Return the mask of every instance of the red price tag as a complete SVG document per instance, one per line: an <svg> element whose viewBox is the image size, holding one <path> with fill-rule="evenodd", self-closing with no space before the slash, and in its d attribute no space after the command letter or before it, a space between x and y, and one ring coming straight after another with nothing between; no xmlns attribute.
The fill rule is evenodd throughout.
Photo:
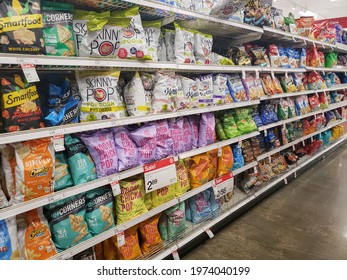
<svg viewBox="0 0 347 280"><path fill-rule="evenodd" d="M215 184L213 187L215 198L217 199L232 191L234 187L234 181L233 174L232 172L215 179Z"/></svg>
<svg viewBox="0 0 347 280"><path fill-rule="evenodd" d="M64 135L60 134L58 135L54 135L53 138L53 145L56 152L64 151L65 150L64 141Z"/></svg>

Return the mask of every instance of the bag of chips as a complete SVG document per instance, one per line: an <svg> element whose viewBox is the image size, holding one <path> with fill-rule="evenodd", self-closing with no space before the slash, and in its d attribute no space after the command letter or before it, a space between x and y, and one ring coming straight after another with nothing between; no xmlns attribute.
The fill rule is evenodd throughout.
<svg viewBox="0 0 347 280"><path fill-rule="evenodd" d="M88 226L90 233L94 236L103 232L115 226L113 214L113 197L111 188L102 187L94 190L89 191L85 194L86 198L86 212L85 216Z"/></svg>
<svg viewBox="0 0 347 280"><path fill-rule="evenodd" d="M191 115L186 117L188 118L191 127L192 135L192 149L198 148L199 133L199 129L200 117L197 115Z"/></svg>
<svg viewBox="0 0 347 280"><path fill-rule="evenodd" d="M279 47L278 50L279 52L280 64L282 68L290 68L289 61L289 60L286 49L281 47Z"/></svg>
<svg viewBox="0 0 347 280"><path fill-rule="evenodd" d="M170 72L163 73L157 72L155 80L155 85L153 90L152 105L153 113L170 112L175 111L175 102L178 89L177 82L177 78L174 73Z"/></svg>
<svg viewBox="0 0 347 280"><path fill-rule="evenodd" d="M146 40L147 48L148 55L150 56L152 61L158 61L158 50L160 47L159 40L160 42L161 30L161 23L160 19L155 21L142 21L142 23L144 30Z"/></svg>
<svg viewBox="0 0 347 280"><path fill-rule="evenodd" d="M116 244L117 252L117 254L120 260L133 260L142 256L141 247L140 249L138 234L138 225L137 225L124 231L124 235L125 243L123 246L118 246L120 245ZM111 239L116 242L117 240L115 239Z"/></svg>
<svg viewBox="0 0 347 280"><path fill-rule="evenodd" d="M166 213L168 218L168 224L167 228L168 236L169 239L174 237L175 236L179 233L186 229L187 225L186 223L185 212L185 204L186 203L182 202L165 211L167 212Z"/></svg>
<svg viewBox="0 0 347 280"><path fill-rule="evenodd" d="M234 102L247 101L249 100L249 97L248 97L245 89L242 83L242 81L239 75L237 74L230 74L228 78L228 86L229 90Z"/></svg>
<svg viewBox="0 0 347 280"><path fill-rule="evenodd" d="M169 119L168 124L169 122L170 136L173 141L173 154L176 155L185 152L186 144L184 140L184 121L183 117L179 117L181 118L173 119Z"/></svg>
<svg viewBox="0 0 347 280"><path fill-rule="evenodd" d="M194 189L198 187L203 185L208 182L209 170L209 158L207 154L205 153L206 154L202 154L192 157L187 165L189 170L189 175L191 188Z"/></svg>
<svg viewBox="0 0 347 280"><path fill-rule="evenodd" d="M218 156L218 163L217 176L219 177L228 173L231 172L233 165L234 161L233 154L232 150L230 146L225 146L223 147L222 148L222 154L219 158Z"/></svg>
<svg viewBox="0 0 347 280"><path fill-rule="evenodd" d="M50 229L47 221L42 212L42 208L38 208L27 212L18 216L17 217L18 238L19 242L21 255L21 259L26 260L45 260L50 258L57 254L57 251L52 239Z"/></svg>
<svg viewBox="0 0 347 280"><path fill-rule="evenodd" d="M91 238L87 223L85 219L86 208L86 199L84 194L80 194L75 196L70 197L45 206L45 215L50 225L53 240L58 250L65 250L87 239Z"/></svg>
<svg viewBox="0 0 347 280"><path fill-rule="evenodd" d="M175 38L176 34L174 30L165 29L164 38L167 54L167 60L171 62L176 62L175 49Z"/></svg>
<svg viewBox="0 0 347 280"><path fill-rule="evenodd" d="M192 150L193 139L192 138L192 132L191 128L190 123L187 117L183 117L183 139L185 147L185 151L189 151Z"/></svg>
<svg viewBox="0 0 347 280"><path fill-rule="evenodd" d="M176 185L175 186L175 193L176 197L178 197L190 190L190 183L189 178L188 169L184 160L178 160L180 161L176 162L177 182L178 181Z"/></svg>
<svg viewBox="0 0 347 280"><path fill-rule="evenodd" d="M213 42L213 38L212 35L210 35L198 32L194 32L194 54L196 61L197 64L211 64L210 54L211 54Z"/></svg>
<svg viewBox="0 0 347 280"><path fill-rule="evenodd" d="M212 211L211 207L210 198L211 194L209 190L204 190L204 191L200 193L189 199L189 202L191 214L191 221L194 223L198 223L211 217Z"/></svg>
<svg viewBox="0 0 347 280"><path fill-rule="evenodd" d="M247 94L248 95L250 100L256 100L260 98L259 93L255 82L255 78L252 74L248 73L247 72L245 79L242 79L242 82Z"/></svg>
<svg viewBox="0 0 347 280"><path fill-rule="evenodd" d="M112 236L112 237L107 239L102 242L102 246L104 258L102 259L109 260L118 260L118 254L116 244L117 246L117 238L116 236Z"/></svg>
<svg viewBox="0 0 347 280"><path fill-rule="evenodd" d="M298 92L306 90L305 89L305 87L303 82L304 76L304 74L302 73L294 73L291 75L293 78L294 84Z"/></svg>
<svg viewBox="0 0 347 280"><path fill-rule="evenodd" d="M205 113L201 115L201 117L199 127L199 147L203 147L214 143L215 135L215 121L214 114L212 113Z"/></svg>
<svg viewBox="0 0 347 280"><path fill-rule="evenodd" d="M270 44L268 48L268 54L270 61L271 66L274 67L279 67L281 66L280 61L279 51L276 45L274 44Z"/></svg>
<svg viewBox="0 0 347 280"><path fill-rule="evenodd" d="M139 176L135 176L135 177L124 180L119 181L120 186L121 190L121 194L116 196L116 204L117 224L120 224L135 218L136 217L147 212L148 211L145 205L145 196L144 183L143 179Z"/></svg>
<svg viewBox="0 0 347 280"><path fill-rule="evenodd" d="M2 146L0 144L1 159L2 167L4 175L4 176L1 178L5 180L5 182L1 182L4 184L3 188L4 192L7 194L10 203L14 202L14 198L16 197L17 193L16 181L15 176L16 163L15 150L11 145L7 144ZM1 173L0 173L1 176L3 174Z"/></svg>
<svg viewBox="0 0 347 280"><path fill-rule="evenodd" d="M41 1L39 0L31 2L20 0L5 0L0 3L0 23L1 21L0 42L1 52L6 53L13 53L28 54L32 55L37 54L45 54L43 34L42 30L44 26L43 26L41 5Z"/></svg>
<svg viewBox="0 0 347 280"><path fill-rule="evenodd" d="M77 71L76 74L78 85L82 97L81 114L81 122L100 120L112 118L118 118L125 117L125 109L124 102L118 87L118 83L120 72L118 71L85 72Z"/></svg>
<svg viewBox="0 0 347 280"><path fill-rule="evenodd" d="M237 128L241 134L241 135L253 132L253 131L257 130L257 127L252 117L248 108L243 109L239 108L233 112L235 123L236 121Z"/></svg>
<svg viewBox="0 0 347 280"><path fill-rule="evenodd" d="M0 260L19 260L20 258L20 251L18 241L18 239L16 221L16 217L12 217L2 220L0 220L0 249L1 247L0 254Z"/></svg>
<svg viewBox="0 0 347 280"><path fill-rule="evenodd" d="M54 191L57 191L73 186L73 182L68 165L66 156L64 152L59 152L55 154L55 158L54 179Z"/></svg>
<svg viewBox="0 0 347 280"><path fill-rule="evenodd" d="M237 145L235 145L232 147L233 153L234 161L232 169L233 171L244 166L244 158L242 154L242 148Z"/></svg>
<svg viewBox="0 0 347 280"><path fill-rule="evenodd" d="M65 135L65 148L67 155L68 162L70 169L73 181L75 186L97 179L97 175L95 166L93 161L85 145L81 143L81 141L69 135Z"/></svg>
<svg viewBox="0 0 347 280"><path fill-rule="evenodd" d="M118 158L118 172L123 171L134 167L139 164L139 159L138 148L134 142L131 138L130 133L125 127L116 127L113 131L114 141L115 145L116 155Z"/></svg>
<svg viewBox="0 0 347 280"><path fill-rule="evenodd" d="M199 81L197 80L191 79L187 77L181 76L179 76L181 81L182 87L183 92L187 101L187 108L195 108L199 107Z"/></svg>
<svg viewBox="0 0 347 280"><path fill-rule="evenodd" d="M188 63L193 64L196 62L194 54L194 34L191 30L183 28L176 22L174 22L176 35L175 34L174 52L176 60L176 63Z"/></svg>
<svg viewBox="0 0 347 280"><path fill-rule="evenodd" d="M152 206L154 208L166 202L173 200L175 197L175 192L177 187L177 183L178 184L180 183L178 182L175 183L170 185L162 188L151 192L151 196Z"/></svg>
<svg viewBox="0 0 347 280"><path fill-rule="evenodd" d="M141 237L142 242L141 243L141 247L142 253L145 253L149 251L153 248L163 243L162 242L158 228L158 223L160 215L160 214L152 217L147 220L140 223L139 229Z"/></svg>
<svg viewBox="0 0 347 280"><path fill-rule="evenodd" d="M102 129L94 133L88 134L86 133L82 134L81 139L84 143L88 150L95 164L98 178L100 178L114 174L118 171L118 160L116 148L114 139L112 131L106 129Z"/></svg>
<svg viewBox="0 0 347 280"><path fill-rule="evenodd" d="M301 48L300 60L299 65L300 68L306 68L307 64L306 65L307 61L307 55L306 50L305 48Z"/></svg>
<svg viewBox="0 0 347 280"><path fill-rule="evenodd" d="M295 22L297 26L298 31L298 35L306 37L310 37L309 36L311 32L314 21L314 17L310 16L306 16L304 17L300 17L300 18L295 20Z"/></svg>
<svg viewBox="0 0 347 280"><path fill-rule="evenodd" d="M174 154L173 153L174 144L173 140L170 135L170 131L168 122L165 118L165 120L162 120L156 121L156 138L157 146L156 151L155 160L159 160Z"/></svg>
<svg viewBox="0 0 347 280"><path fill-rule="evenodd" d="M278 106L278 108L277 115L279 120L283 120L288 119L289 115L289 109L287 101L284 99L280 99Z"/></svg>
<svg viewBox="0 0 347 280"><path fill-rule="evenodd" d="M286 76L281 76L280 79L280 83L284 92L286 93L297 92L297 89L294 83L293 77L292 76L284 77Z"/></svg>
<svg viewBox="0 0 347 280"><path fill-rule="evenodd" d="M160 217L158 223L158 229L160 233L161 239L165 241L168 240L168 217L166 213L167 212L163 212Z"/></svg>
<svg viewBox="0 0 347 280"><path fill-rule="evenodd" d="M116 10L111 12L111 18L117 21L126 19L130 19L130 23L127 28L123 29L123 36L121 40L118 53L118 57L122 59L142 59L149 60L152 58L148 53L146 42L146 37L144 29L142 25L141 17L139 11L139 6L135 6L128 9L122 10Z"/></svg>
<svg viewBox="0 0 347 280"><path fill-rule="evenodd" d="M241 135L239 130L238 129L233 115L231 111L228 111L222 115L221 122L222 120L222 125L226 138L231 139Z"/></svg>
<svg viewBox="0 0 347 280"><path fill-rule="evenodd" d="M212 74L208 74L210 75L201 76L198 78L197 78L199 89L199 107L209 106L213 104L213 76Z"/></svg>
<svg viewBox="0 0 347 280"><path fill-rule="evenodd" d="M75 56L76 53L75 48L75 44L73 32L73 17L74 7L72 4L62 3L50 2L42 1L42 7L43 21L44 25L43 32L44 43L46 52L47 55L60 56Z"/></svg>
<svg viewBox="0 0 347 280"><path fill-rule="evenodd" d="M262 74L261 76L261 80L264 91L266 95L272 95L276 94L276 93L272 78L271 77L269 74Z"/></svg>
<svg viewBox="0 0 347 280"><path fill-rule="evenodd" d="M226 103L227 96L230 96L230 93L228 87L228 79L226 75L221 74L217 74L217 75L213 77L213 105L218 105Z"/></svg>

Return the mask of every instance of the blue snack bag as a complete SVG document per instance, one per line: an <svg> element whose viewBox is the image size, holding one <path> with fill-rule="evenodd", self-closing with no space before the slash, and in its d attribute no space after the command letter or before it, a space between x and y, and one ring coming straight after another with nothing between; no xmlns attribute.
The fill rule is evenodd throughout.
<svg viewBox="0 0 347 280"><path fill-rule="evenodd" d="M210 198L211 194L209 190L206 190L202 192L189 199L189 202L191 214L191 221L194 223L198 223L210 217L212 213L211 203L210 202Z"/></svg>
<svg viewBox="0 0 347 280"><path fill-rule="evenodd" d="M90 233L94 236L107 230L115 226L114 218L113 213L113 199L112 190L109 188L104 187L93 190L86 193L86 219Z"/></svg>
<svg viewBox="0 0 347 280"><path fill-rule="evenodd" d="M186 229L187 226L185 214L185 203L184 201L166 210L167 218L167 225L168 223L167 229L168 239L169 239Z"/></svg>
<svg viewBox="0 0 347 280"><path fill-rule="evenodd" d="M232 149L233 151L234 162L232 170L234 171L235 170L244 166L244 158L242 152L242 148L237 145L233 145Z"/></svg>
<svg viewBox="0 0 347 280"><path fill-rule="evenodd" d="M211 189L208 189L210 193L210 199L211 209L212 215L213 215L219 212L221 208L223 199L223 197L218 199L215 198L215 194L214 193L213 188L209 188Z"/></svg>
<svg viewBox="0 0 347 280"><path fill-rule="evenodd" d="M11 218L0 220L0 260L19 260L20 258L19 247L18 241L17 230L16 217L11 217Z"/></svg>

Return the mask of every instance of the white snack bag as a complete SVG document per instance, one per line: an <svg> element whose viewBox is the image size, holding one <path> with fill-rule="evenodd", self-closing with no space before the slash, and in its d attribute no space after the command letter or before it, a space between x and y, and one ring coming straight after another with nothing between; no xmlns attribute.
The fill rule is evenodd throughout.
<svg viewBox="0 0 347 280"><path fill-rule="evenodd" d="M175 85L177 90L176 89L175 100L175 106L176 110L180 110L189 108L190 106L190 101L185 94L183 90L181 81L180 77L176 75L174 79L176 80L176 81Z"/></svg>
<svg viewBox="0 0 347 280"><path fill-rule="evenodd" d="M148 114L150 111L151 101L149 97L146 94L142 81L138 72L136 72L135 75L131 81L125 86L124 93L124 97L126 106L129 116L142 116Z"/></svg>
<svg viewBox="0 0 347 280"><path fill-rule="evenodd" d="M160 43L161 29L160 31L161 25L161 21L151 21L145 22L144 20L143 24L146 40L148 54L151 58L154 61L158 61L158 51L161 47Z"/></svg>
<svg viewBox="0 0 347 280"><path fill-rule="evenodd" d="M167 57L167 61L174 62L176 62L175 51L175 31L166 29L165 32L164 37L167 54L166 57Z"/></svg>
<svg viewBox="0 0 347 280"><path fill-rule="evenodd" d="M98 71L94 72L76 71L76 77L80 93L81 93L82 101L80 113L80 118L81 122L100 120L112 118L120 118L126 116L126 110L123 99L118 84L120 72L111 70L109 71Z"/></svg>
<svg viewBox="0 0 347 280"><path fill-rule="evenodd" d="M159 61L168 61L167 55L167 51L164 36L165 35L161 33L159 39L159 47L157 52L157 56Z"/></svg>
<svg viewBox="0 0 347 280"><path fill-rule="evenodd" d="M242 11L245 6L249 1L250 0L218 0L217 2L216 0L210 12L211 16L212 15L223 18L237 20L241 20L242 16Z"/></svg>
<svg viewBox="0 0 347 280"><path fill-rule="evenodd" d="M2 185L0 182L0 209L7 207L8 207L8 201L2 189Z"/></svg>
<svg viewBox="0 0 347 280"><path fill-rule="evenodd" d="M216 105L224 104L225 102L226 95L229 93L229 88L228 90L227 82L228 80L226 76L222 74L219 74L213 77L213 104Z"/></svg>
<svg viewBox="0 0 347 280"><path fill-rule="evenodd" d="M213 78L212 74L207 75L198 77L197 80L199 83L199 107L203 107L208 106L213 104Z"/></svg>
<svg viewBox="0 0 347 280"><path fill-rule="evenodd" d="M180 27L175 21L175 28L176 32L175 41L175 51L176 63L186 63L193 64L196 62L194 54L194 33L191 31L187 29Z"/></svg>
<svg viewBox="0 0 347 280"><path fill-rule="evenodd" d="M186 97L189 101L189 108L195 108L199 107L199 82L196 80L188 78L189 77L180 76L183 91Z"/></svg>
<svg viewBox="0 0 347 280"><path fill-rule="evenodd" d="M175 111L175 103L177 91L177 80L176 76L174 72L167 72L163 73L157 72L155 80L155 85L153 91L152 101L152 105L153 113L168 112Z"/></svg>
<svg viewBox="0 0 347 280"><path fill-rule="evenodd" d="M213 41L213 39L212 35L205 34L198 32L197 31L194 35L194 53L196 60L197 64L212 64L211 56Z"/></svg>
<svg viewBox="0 0 347 280"><path fill-rule="evenodd" d="M211 10L216 2L221 1L219 0L195 0L195 10L201 13L206 14L210 14Z"/></svg>
<svg viewBox="0 0 347 280"><path fill-rule="evenodd" d="M5 186L2 187L7 189L6 190L10 198L10 204L14 203L14 198L16 195L15 174L16 165L15 150L12 146L7 144L7 145L0 146L0 147L2 166L4 172L5 182Z"/></svg>
<svg viewBox="0 0 347 280"><path fill-rule="evenodd" d="M185 8L185 9L194 11L196 10L195 5L196 7L196 0L176 0L177 5L180 7Z"/></svg>
<svg viewBox="0 0 347 280"><path fill-rule="evenodd" d="M117 10L111 12L111 18L115 20L115 21L124 19L125 18L131 19L128 27L124 29L123 36L120 43L120 49L119 47L118 57L122 59L141 59L150 60L151 58L148 54L146 42L146 38L144 29L142 25L141 17L139 13L139 9L138 5L133 7L125 10Z"/></svg>
<svg viewBox="0 0 347 280"><path fill-rule="evenodd" d="M17 233L16 216L7 219L1 220L0 221L0 246L1 250L0 251L0 260L19 260L20 258L19 246L18 241Z"/></svg>

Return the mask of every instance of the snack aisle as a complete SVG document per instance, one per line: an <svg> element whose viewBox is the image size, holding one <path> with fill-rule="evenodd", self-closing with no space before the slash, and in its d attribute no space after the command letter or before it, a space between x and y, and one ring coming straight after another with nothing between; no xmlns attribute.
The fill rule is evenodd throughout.
<svg viewBox="0 0 347 280"><path fill-rule="evenodd" d="M257 1L216 1L211 8L205 1L191 1L197 5L187 6L186 1L116 1L112 3L98 1L26 2L19 0L6 0L1 3L0 18L9 24L0 33L1 86L0 183L0 236L0 259L161 259L172 255L178 259L178 251L201 234L213 235L211 228L243 207L252 203L278 184L286 184L289 177L346 141L344 132L347 80L347 47L339 28L329 22L321 26L284 16L276 9ZM29 15L28 27L18 28L14 22L15 16ZM252 10L264 13L261 21L250 16ZM226 9L232 2L240 13ZM327 34L323 32L324 27L331 31Z"/></svg>

